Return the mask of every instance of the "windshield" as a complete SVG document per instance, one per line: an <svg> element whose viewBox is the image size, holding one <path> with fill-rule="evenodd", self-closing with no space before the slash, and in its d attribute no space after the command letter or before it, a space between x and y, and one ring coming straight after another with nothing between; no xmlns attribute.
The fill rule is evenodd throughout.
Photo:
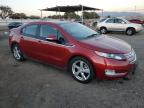
<svg viewBox="0 0 144 108"><path fill-rule="evenodd" d="M79 40L89 38L95 36L99 35L98 34L97 32L83 25L78 23L73 22L71 23L64 23L59 25L63 28L65 29L63 30L65 30L71 35L75 38Z"/></svg>
<svg viewBox="0 0 144 108"><path fill-rule="evenodd" d="M98 22L102 22L106 20L106 18L102 19Z"/></svg>

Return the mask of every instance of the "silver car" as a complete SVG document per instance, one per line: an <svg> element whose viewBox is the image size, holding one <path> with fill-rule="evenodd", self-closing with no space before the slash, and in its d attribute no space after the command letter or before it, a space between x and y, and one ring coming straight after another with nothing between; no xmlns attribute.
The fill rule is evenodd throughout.
<svg viewBox="0 0 144 108"><path fill-rule="evenodd" d="M135 34L135 33L143 30L144 29L142 25L140 24L138 24L132 23L127 20L123 18L108 18L100 22L98 22L97 27L98 30L103 34L105 34L109 31L121 31L126 33L126 34L131 36L131 35Z"/></svg>

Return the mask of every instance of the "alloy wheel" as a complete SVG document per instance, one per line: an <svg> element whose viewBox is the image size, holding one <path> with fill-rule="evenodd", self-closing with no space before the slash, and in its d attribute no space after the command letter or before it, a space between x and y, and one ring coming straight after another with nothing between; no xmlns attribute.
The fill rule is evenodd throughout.
<svg viewBox="0 0 144 108"><path fill-rule="evenodd" d="M80 81L85 81L89 79L90 75L90 69L87 63L81 60L79 60L75 61L72 65L72 72L75 78Z"/></svg>

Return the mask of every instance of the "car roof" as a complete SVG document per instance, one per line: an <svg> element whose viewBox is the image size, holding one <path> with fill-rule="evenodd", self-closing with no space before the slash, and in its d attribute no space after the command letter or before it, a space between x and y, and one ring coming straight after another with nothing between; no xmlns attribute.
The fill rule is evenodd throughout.
<svg viewBox="0 0 144 108"><path fill-rule="evenodd" d="M30 22L33 23L49 23L61 25L62 24L75 23L71 21L36 21L34 22Z"/></svg>

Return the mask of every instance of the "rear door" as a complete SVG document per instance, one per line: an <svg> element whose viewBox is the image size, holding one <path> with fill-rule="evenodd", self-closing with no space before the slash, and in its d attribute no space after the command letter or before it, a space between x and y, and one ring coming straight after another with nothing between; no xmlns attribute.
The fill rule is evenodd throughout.
<svg viewBox="0 0 144 108"><path fill-rule="evenodd" d="M40 46L38 36L39 29L39 25L35 24L31 24L29 25L28 25L23 28L22 27L21 34L20 46L24 54L27 54L25 55L29 57L36 58L36 60L39 56L39 52L40 54L39 49Z"/></svg>
<svg viewBox="0 0 144 108"><path fill-rule="evenodd" d="M125 31L126 30L126 26L127 26L125 21L121 20L123 19L115 18L114 22L115 24L115 29L113 30L118 31Z"/></svg>

